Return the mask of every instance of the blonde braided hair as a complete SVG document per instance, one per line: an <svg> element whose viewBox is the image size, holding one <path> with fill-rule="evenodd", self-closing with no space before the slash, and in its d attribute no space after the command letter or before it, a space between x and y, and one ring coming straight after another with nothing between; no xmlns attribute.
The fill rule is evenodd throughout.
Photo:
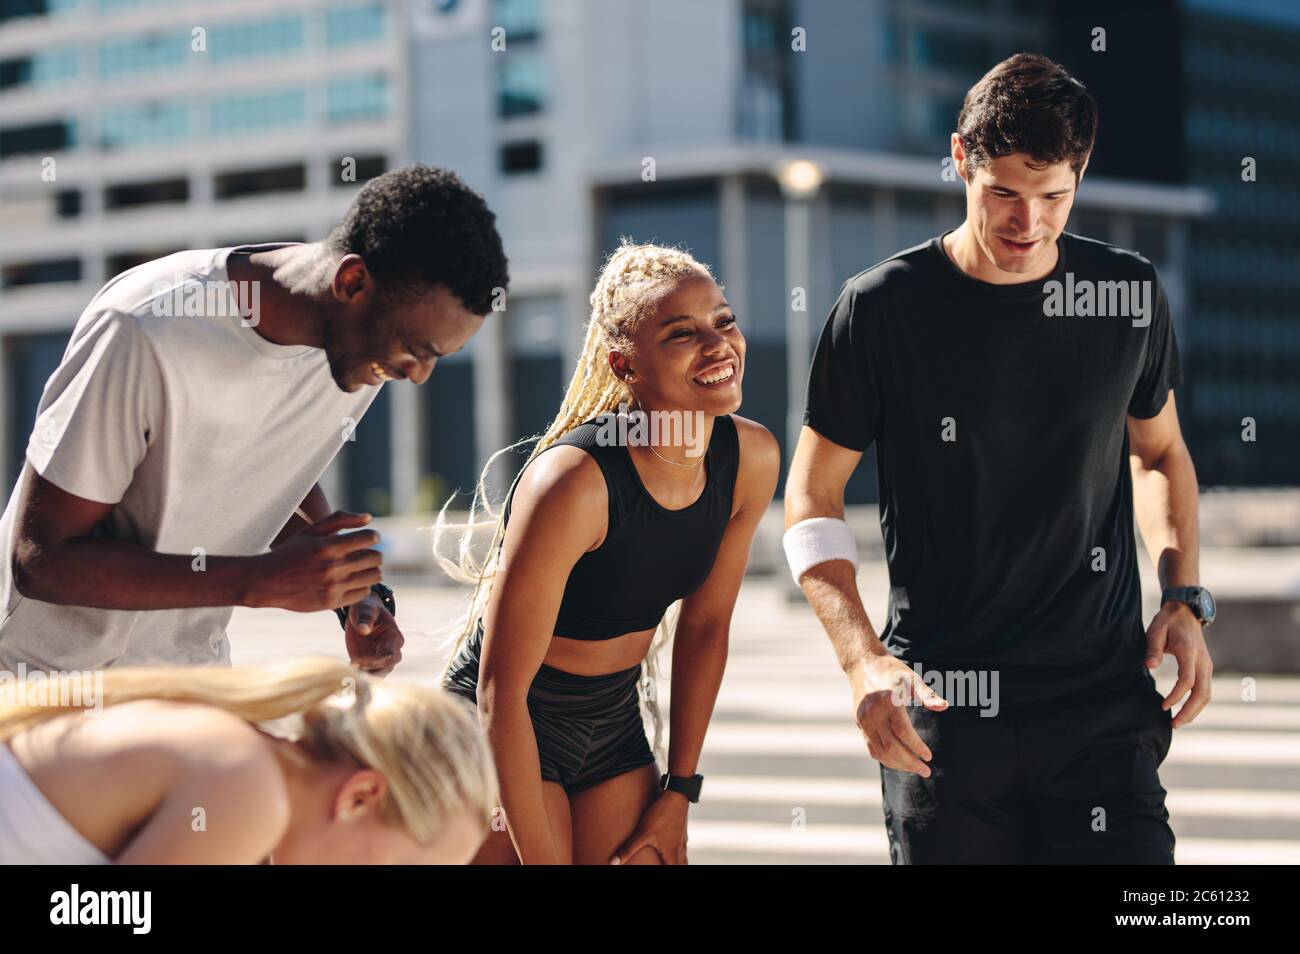
<svg viewBox="0 0 1300 954"><path fill-rule="evenodd" d="M442 506L434 526L433 547L435 560L452 579L475 587L443 671L444 679L454 658L470 636L487 605L499 560L504 531L504 511L494 512L487 497L487 476L495 460L525 443L536 443L505 496L508 503L527 465L572 429L602 414L635 404L635 395L611 370L607 354L613 349L633 358L633 337L640 323L652 312L663 290L681 280L698 277L716 281L710 269L684 250L658 244L637 244L625 237L605 262L589 300L591 310L579 359L557 415L544 433L525 438L496 452L487 461L480 476L466 522L453 527L445 517L455 494ZM654 725L654 750L662 765L667 763L662 745L663 725L657 701L658 653L672 638L680 603L676 604L664 615L645 660L639 687L642 701ZM494 526L493 537L485 558L477 562L473 552L474 533ZM448 532L459 533L455 561L442 556L439 546Z"/></svg>

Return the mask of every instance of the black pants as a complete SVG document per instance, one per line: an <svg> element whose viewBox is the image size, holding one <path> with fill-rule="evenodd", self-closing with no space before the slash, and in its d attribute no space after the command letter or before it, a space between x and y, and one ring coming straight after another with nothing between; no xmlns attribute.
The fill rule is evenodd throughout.
<svg viewBox="0 0 1300 954"><path fill-rule="evenodd" d="M621 774L655 762L642 721L637 685L641 675L641 664L609 675L587 676L570 673L542 664L530 687L527 702L537 743L542 780L560 783L570 795ZM483 631L480 624L453 660L443 687L475 702Z"/></svg>
<svg viewBox="0 0 1300 954"><path fill-rule="evenodd" d="M1172 712L1160 710L1161 697L1148 670L1140 669L1130 687L1044 711L1001 711L993 717L981 717L979 708L951 706L942 713L908 705L909 719L932 753L931 778L882 766L882 793L893 864L1173 864L1174 841L1158 771L1170 747Z"/></svg>

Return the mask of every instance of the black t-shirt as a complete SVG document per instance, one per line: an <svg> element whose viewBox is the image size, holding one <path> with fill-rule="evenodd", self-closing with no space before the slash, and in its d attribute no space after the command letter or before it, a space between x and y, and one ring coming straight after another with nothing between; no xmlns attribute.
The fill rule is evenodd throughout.
<svg viewBox="0 0 1300 954"><path fill-rule="evenodd" d="M1147 419L1159 413L1182 374L1168 304L1150 261L1114 246L1063 232L1054 273L1036 282L1000 286L973 279L955 267L937 237L864 271L846 282L823 328L811 369L804 422L834 443L858 451L877 446L880 510L891 588L888 617L881 636L891 653L928 670L998 670L1000 704L1024 708L1104 691L1138 676L1145 648L1133 518L1126 415ZM1132 293L1124 316L1120 293Z"/></svg>

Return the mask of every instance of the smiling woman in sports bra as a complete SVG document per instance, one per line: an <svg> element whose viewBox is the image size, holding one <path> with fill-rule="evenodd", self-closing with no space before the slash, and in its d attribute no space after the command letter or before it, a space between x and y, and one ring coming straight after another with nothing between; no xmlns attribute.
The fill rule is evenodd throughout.
<svg viewBox="0 0 1300 954"><path fill-rule="evenodd" d="M468 617L444 676L444 687L476 700L497 768L506 829L490 833L474 863L685 863L686 813L701 751L725 666L730 621L758 521L773 498L779 467L779 446L766 428L733 414L740 404L746 345L734 315L708 268L680 250L625 241L605 265L590 299L592 311L582 354L558 415L540 439L508 495L483 567L474 565L466 546L459 562L438 558L452 577L477 585ZM660 771L642 723L639 684L645 690L659 745L659 712L653 701L656 653L669 635L664 612L681 600L673 637L671 736L665 767L670 787L661 791ZM607 443L609 418L621 405L666 421L672 412L701 422L701 434L659 443ZM485 495L481 479L467 529ZM435 552L446 528L443 509L435 535Z"/></svg>

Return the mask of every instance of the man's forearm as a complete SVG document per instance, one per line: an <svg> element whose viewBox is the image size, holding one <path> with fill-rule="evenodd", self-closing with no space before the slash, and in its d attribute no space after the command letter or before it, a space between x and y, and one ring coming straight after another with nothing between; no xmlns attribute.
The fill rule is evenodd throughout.
<svg viewBox="0 0 1300 954"><path fill-rule="evenodd" d="M875 657L888 655L888 651L878 637L862 604L853 565L846 560L830 560L810 567L802 576L801 587L810 605L829 636L841 668L852 679L856 678L863 664Z"/></svg>
<svg viewBox="0 0 1300 954"><path fill-rule="evenodd" d="M135 544L115 540L77 538L45 548L21 547L14 557L13 570L16 584L22 596L48 603L120 610L151 610L242 605L246 603L255 557L161 554Z"/></svg>
<svg viewBox="0 0 1300 954"><path fill-rule="evenodd" d="M1178 446L1147 467L1136 457L1132 461L1134 508L1138 525L1162 588L1199 585L1198 487L1193 461L1185 446Z"/></svg>
<svg viewBox="0 0 1300 954"><path fill-rule="evenodd" d="M814 612L829 636L841 668L852 678L865 660L888 652L878 638L862 603L856 580L855 567L847 560L830 560L811 566L801 577L800 586ZM791 493L787 487L786 514L786 529L802 521L818 517L845 518L842 500L823 499L811 494Z"/></svg>

